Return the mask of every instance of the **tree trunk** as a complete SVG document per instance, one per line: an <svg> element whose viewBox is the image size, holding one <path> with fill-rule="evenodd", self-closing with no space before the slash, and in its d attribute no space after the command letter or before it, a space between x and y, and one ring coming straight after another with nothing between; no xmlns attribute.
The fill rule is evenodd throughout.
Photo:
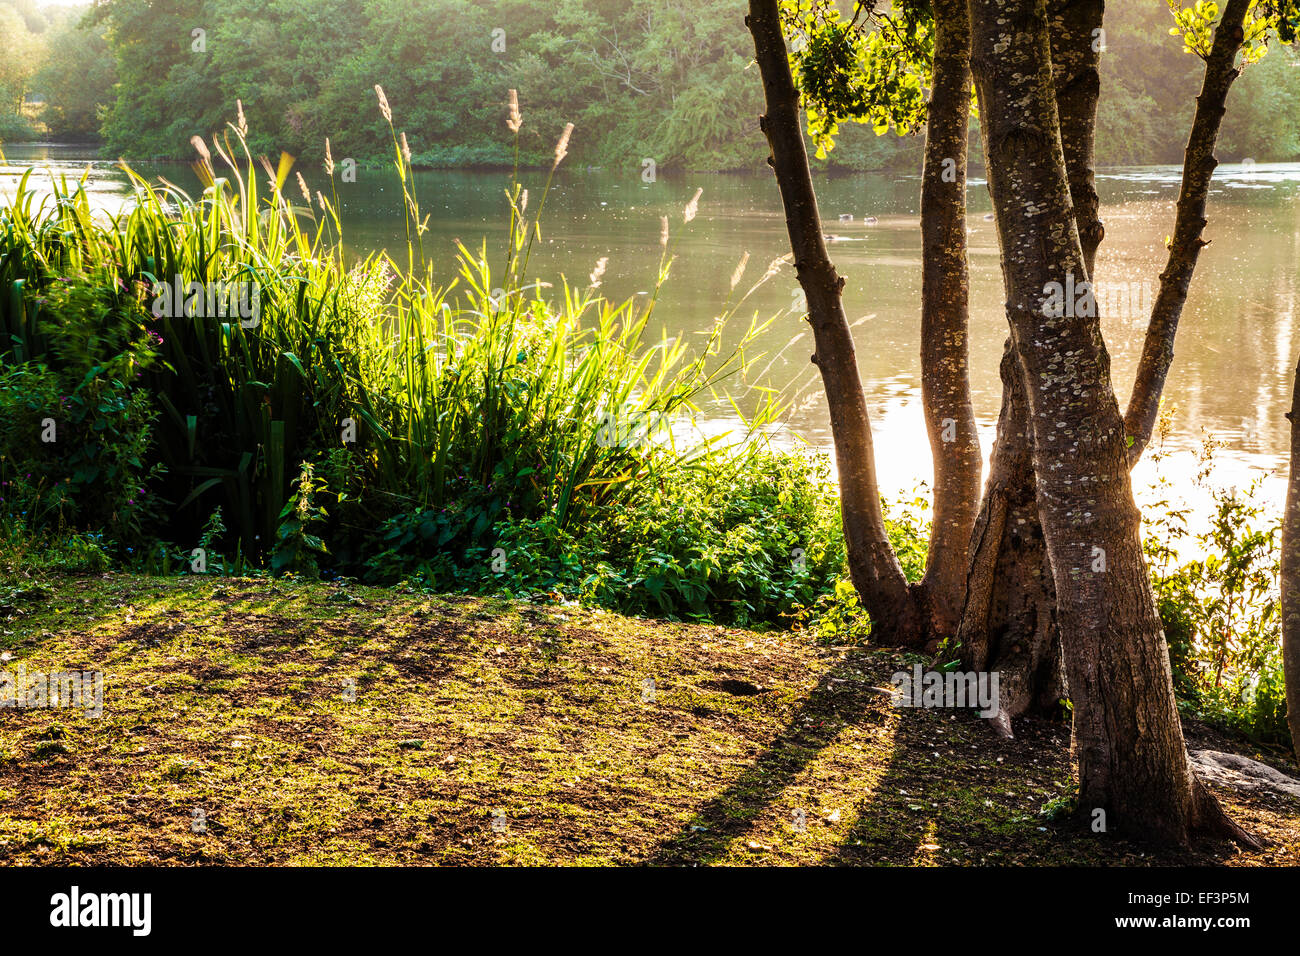
<svg viewBox="0 0 1300 956"><path fill-rule="evenodd" d="M1037 621L1055 618L1054 593L1048 576L1034 573L1048 567L1033 501L999 524L1006 498L1023 501L1027 491L1005 483L1027 473L1029 443L1016 439L1027 430L1027 421L1013 414L1024 407L1004 390L1004 409L988 485L978 521L983 533L973 545L967 603L958 632L965 661L984 660L984 668L1002 671L1004 713L997 726L1009 734L1011 717L1051 711L1067 690L1060 672L1048 665L1060 656L1048 646L1059 641L1053 626L1044 640ZM1247 4L1238 0L1230 4L1216 32L1187 148L1173 240L1126 417L1126 432L1135 439L1129 448L1129 467L1137 462L1150 439L1171 357L1174 337L1200 247L1206 201L1214 166L1213 155L1228 89L1239 72L1232 66L1243 39L1241 26ZM1094 147L1103 0L1067 0L1049 5L1053 73L1068 181L1088 279L1095 280L1095 255L1104 235L1094 181ZM984 649L994 641L1016 650L1028 648L1030 654L1004 659Z"/></svg>
<svg viewBox="0 0 1300 956"><path fill-rule="evenodd" d="M1057 713L1066 692L1056 621L1056 597L1038 512L1031 461L1032 443L1019 368L1008 340L1002 363L1003 405L985 494L981 502L967 580L966 602L957 632L962 662L967 669L1000 672L1000 709L995 725L1003 735L1012 736L1011 719L1026 713L1045 715ZM1097 249L1104 236L1094 175L1094 150L1103 0L1066 0L1053 6L1049 24L1053 72L1068 181L1088 278L1092 277Z"/></svg>
<svg viewBox="0 0 1300 956"><path fill-rule="evenodd" d="M929 637L949 637L956 631L965 594L968 548L979 502L982 460L969 384L968 357L968 283L966 212L967 155L971 82L969 68L969 22L966 0L936 0L933 7L935 30L933 65L920 203L922 236L921 385L924 410L934 466L933 517L925 575L918 589Z"/></svg>
<svg viewBox="0 0 1300 956"><path fill-rule="evenodd" d="M1183 843L1202 826L1253 844L1251 838L1229 821L1191 771L1177 711L1165 642L1141 551L1139 516L1130 488L1126 436L1110 378L1110 362L1094 309L1072 302L1053 309L1046 295L1054 283L1061 291L1086 277L1086 263L1073 215L1054 86L1046 0L971 0L972 61L1005 278L1012 340L1021 371L1033 438L1032 458L1040 516L1056 588L1058 621L1072 701L1081 812L1105 811L1108 827L1163 842Z"/></svg>
<svg viewBox="0 0 1300 956"><path fill-rule="evenodd" d="M1125 419L1126 431L1131 440L1128 453L1131 465L1137 461L1148 443L1158 416L1160 396L1172 360L1175 334L1201 248L1209 243L1200 237L1207 222L1205 215L1210 182L1218 161L1213 155L1230 87L1240 72L1234 64L1244 39L1243 25L1252 0L1228 0L1221 20L1217 25L1186 150L1177 213L1166 267L1160 277L1160 287L1153 309Z"/></svg>
<svg viewBox="0 0 1300 956"><path fill-rule="evenodd" d="M999 711L993 725L1002 736L1012 737L1011 719L1026 714L1047 715L1058 711L1066 692L1056 617L1056 595L1039 517L1032 463L1032 442L1020 367L1009 338L1000 365L1003 387L1003 403L984 496L972 537L965 606L956 637L964 669L999 673Z"/></svg>
<svg viewBox="0 0 1300 956"><path fill-rule="evenodd" d="M1095 186L1095 138L1097 106L1100 89L1099 67L1105 0L1059 0L1051 5L1050 32L1053 77L1070 195L1088 279L1093 280L1096 253L1104 237L1104 227L1100 219L1099 199Z"/></svg>
<svg viewBox="0 0 1300 956"><path fill-rule="evenodd" d="M1290 468L1281 541L1281 599L1283 664L1287 706L1287 718L1297 759L1300 760L1300 469L1300 367L1298 365L1294 387L1292 409L1286 416L1291 423L1291 445Z"/></svg>
<svg viewBox="0 0 1300 956"><path fill-rule="evenodd" d="M827 253L804 142L798 101L779 20L778 0L750 0L746 23L754 39L758 67L763 80L766 112L759 121L771 149L769 164L774 169L783 204L798 280L806 295L815 348L812 360L820 371L829 407L841 495L841 505L851 579L872 621L872 638L884 644L917 645L923 642L922 619L886 533L876 477L870 422L851 333L842 302L843 278L839 277Z"/></svg>

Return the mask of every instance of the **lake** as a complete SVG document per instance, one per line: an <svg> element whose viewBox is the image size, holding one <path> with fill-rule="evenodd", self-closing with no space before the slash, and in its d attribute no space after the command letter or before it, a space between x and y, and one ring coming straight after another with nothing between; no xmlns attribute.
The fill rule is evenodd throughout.
<svg viewBox="0 0 1300 956"><path fill-rule="evenodd" d="M1195 471L1194 452L1209 435L1227 444L1216 456L1215 484L1241 485L1262 477L1265 497L1280 508L1289 442L1288 412L1296 355L1297 293L1300 282L1300 164L1256 164L1248 161L1220 165L1211 194L1204 248L1180 326L1175 359L1164 394L1177 409L1163 474L1180 482ZM543 216L543 241L533 254L531 274L551 282L563 275L583 287L598 258L609 257L601 291L613 299L644 295L653 285L659 255L660 216L669 216L676 262L656 308L655 328L673 335L707 331L728 299L731 276L745 252L750 258L737 292L749 289L788 247L776 184L770 176L664 175L647 184L637 168L624 171L568 169L558 174ZM919 176L861 175L818 179L818 193L835 264L846 280L845 297L873 421L882 489L888 493L909 490L932 475L920 400L919 333L920 280ZM1097 177L1107 235L1098 255L1096 279L1116 391L1126 401L1170 235L1181 170L1164 166L1102 169ZM779 316L763 336L753 381L731 383L741 408L753 407L758 386L779 389L793 401L784 438L830 452L828 415L815 371L792 268L788 265L746 299L736 321ZM506 236L508 172L424 171L414 177L423 212L430 215L426 249L442 278L455 274L455 238L475 249L484 240L498 263ZM1001 399L998 364L1007 330L991 205L982 180L970 186L971 372L976 414L987 455ZM403 198L393 170L359 169L356 183L338 184L345 237L356 254L384 248L404 260ZM88 187L96 207L113 212L131 197L122 171L79 146L8 146L0 172L0 201L12 195L18 177L32 165L76 178L89 168ZM197 181L186 164L137 163L135 169L148 178L162 176L196 193ZM714 428L735 421L730 405L721 399L704 409ZM522 177L536 205L546 174L530 171ZM1153 479L1150 453L1134 474L1140 492ZM698 217L683 225L682 208L702 188ZM301 170L314 190L328 183L322 169ZM1203 513L1209 501L1189 491L1189 504Z"/></svg>

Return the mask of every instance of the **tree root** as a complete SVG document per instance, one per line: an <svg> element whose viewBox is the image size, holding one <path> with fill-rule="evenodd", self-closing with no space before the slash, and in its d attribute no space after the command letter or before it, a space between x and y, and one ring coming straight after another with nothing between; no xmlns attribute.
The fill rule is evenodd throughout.
<svg viewBox="0 0 1300 956"><path fill-rule="evenodd" d="M1226 838L1248 850L1261 850L1270 843L1264 838L1253 835L1229 818L1216 798L1190 768L1192 775L1193 797L1193 810L1189 836L1200 835Z"/></svg>

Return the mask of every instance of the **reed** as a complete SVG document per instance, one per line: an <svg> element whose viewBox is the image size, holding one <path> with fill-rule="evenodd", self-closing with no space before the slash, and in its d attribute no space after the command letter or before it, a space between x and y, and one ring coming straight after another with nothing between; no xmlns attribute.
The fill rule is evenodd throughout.
<svg viewBox="0 0 1300 956"><path fill-rule="evenodd" d="M394 130L394 163L406 202L406 262L378 252L352 263L345 258L331 162L329 195L295 175L301 203L284 190L294 161L283 155L277 165L249 153L242 118L210 142L196 142L201 193L192 196L170 182L151 183L124 166L137 195L130 208L111 218L93 214L83 181L52 180L50 191L35 190L27 173L0 221L0 367L34 362L58 370L70 336L111 324L127 329L135 377L128 386L146 391L158 410L148 454L157 499L168 504L157 531L174 542L196 537L219 506L241 554L262 561L272 548L293 480L311 463L332 501L328 540L339 541L360 561L366 537L393 515L435 508L467 516L451 545L487 541L498 517L551 518L561 526L591 521L638 483L720 454L719 440L684 439L704 398L716 399L724 380L746 369L760 324L751 320L733 347L724 347L723 326L736 317L734 305L690 350L680 338L649 338L649 322L672 263L666 239L651 297L614 303L597 294L599 275L586 289L528 279L528 255L555 169L551 169L532 217L518 176L507 192L511 229L505 269L494 274L485 248L459 247L459 274L451 283L434 283L406 140ZM256 322L193 307L153 314L156 287L179 282L213 289L241 282L257 292ZM50 310L46 293L56 283L93 284L104 292L102 314L77 319ZM755 434L771 423L778 411L770 402L740 428ZM568 127L556 149L557 167L573 130ZM89 368L102 369L113 356L96 353ZM391 126L391 110L379 89L380 109ZM518 135L516 98L509 127Z"/></svg>

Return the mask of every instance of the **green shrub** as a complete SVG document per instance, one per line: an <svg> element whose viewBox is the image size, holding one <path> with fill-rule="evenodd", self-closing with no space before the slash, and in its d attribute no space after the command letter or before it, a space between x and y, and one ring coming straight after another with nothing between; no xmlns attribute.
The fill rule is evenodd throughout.
<svg viewBox="0 0 1300 956"><path fill-rule="evenodd" d="M1216 442L1208 439L1202 448L1196 485L1208 491L1215 506L1208 528L1194 535L1187 528L1185 510L1164 499L1148 510L1144 542L1159 611L1169 647L1170 661L1182 712L1263 743L1289 745L1281 655L1279 592L1278 520L1269 517L1258 497L1258 482L1244 489L1212 487L1209 482ZM1194 558L1180 553L1180 548L1197 552ZM1154 453L1157 464L1165 457L1158 448ZM1161 476L1157 487L1168 488Z"/></svg>
<svg viewBox="0 0 1300 956"><path fill-rule="evenodd" d="M835 494L827 483L825 463L816 464L803 456L752 445L713 455L688 467L667 469L631 488L626 498L605 503L584 522L564 526L551 514L537 518L473 510L427 510L394 517L384 531L390 546L368 564L379 579L412 578L429 587L495 590L518 595L542 592L590 601L625 612L752 624L780 622L832 586L844 567L844 546ZM483 532L475 537L468 532L481 521ZM455 542L475 541L457 549Z"/></svg>
<svg viewBox="0 0 1300 956"><path fill-rule="evenodd" d="M406 255L345 262L339 221L322 191L311 208L298 207L281 188L291 172L285 157L267 189L239 128L200 150L201 197L133 178L139 201L109 223L92 216L85 189L55 180L53 202L38 201L26 177L0 222L0 409L12 406L2 434L11 511L36 531L48 528L99 534L117 560L166 571L184 567L195 545L280 572L412 577L455 587L500 587L490 554L504 543L516 552L510 579L516 589L556 585L575 593L611 594L637 582L622 603L669 614L766 621L816 597L807 572L788 569L792 548L803 547L824 583L837 572L806 468L791 458L726 453L694 435L695 404L748 364L747 350L762 329L753 322L724 350L724 331L748 293L734 293L708 335L688 350L682 340L646 339L659 288L672 267L668 240L663 241L652 295L618 304L599 296L600 266L586 286L549 286L529 277L529 259L555 168L529 201L520 182L507 195L511 242L502 263L462 246L460 278L449 286L434 286L422 246L422 221L407 155L390 123L393 160L408 212ZM186 296L167 304L163 290L251 282L259 309L249 317L200 308ZM769 400L732 437L742 446L777 414ZM56 418L59 444L41 443L38 424ZM685 529L678 527L679 499L691 505Z"/></svg>
<svg viewBox="0 0 1300 956"><path fill-rule="evenodd" d="M84 274L39 275L22 290L31 298L20 316L24 335L8 354L0 350L0 499L0 515L23 517L30 530L41 532L68 527L107 534L112 541L125 547L139 547L147 538L145 526L153 520L158 505L152 487L164 470L160 463L150 461L154 423L158 414L151 395L140 386L140 377L156 360L155 344L145 330L138 308L101 269ZM40 360L23 359L35 350Z"/></svg>

